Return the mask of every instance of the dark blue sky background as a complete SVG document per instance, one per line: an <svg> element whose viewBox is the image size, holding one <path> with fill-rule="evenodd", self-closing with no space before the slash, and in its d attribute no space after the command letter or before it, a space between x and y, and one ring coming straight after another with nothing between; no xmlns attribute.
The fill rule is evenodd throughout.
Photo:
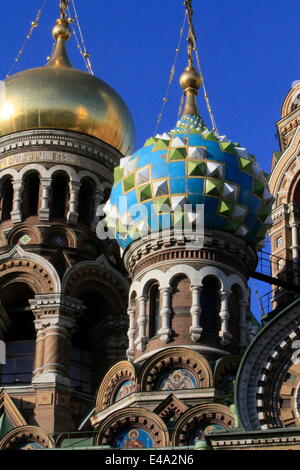
<svg viewBox="0 0 300 470"><path fill-rule="evenodd" d="M300 79L299 1L293 0L194 0L194 21L204 76L219 132L247 147L249 152L255 154L265 171L269 171L272 152L278 149L275 124L280 117L281 105L294 80ZM75 0L95 74L115 88L125 100L133 115L137 130L136 148L142 146L147 137L153 134L172 65L184 16L183 0ZM0 78L4 79L43 0L0 0ZM21 60L13 71L43 65L51 50L53 42L50 32L58 13L59 0L47 0L39 26L34 32ZM170 130L176 122L181 92L178 83L178 78L186 64L185 33L170 97L159 131ZM70 57L76 67L85 68L73 38L70 41ZM202 95L200 103L201 114L210 126Z"/></svg>

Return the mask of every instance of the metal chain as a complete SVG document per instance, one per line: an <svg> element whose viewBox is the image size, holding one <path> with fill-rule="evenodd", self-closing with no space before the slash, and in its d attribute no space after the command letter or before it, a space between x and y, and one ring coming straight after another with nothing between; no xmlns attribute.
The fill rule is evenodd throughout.
<svg viewBox="0 0 300 470"><path fill-rule="evenodd" d="M73 9L77 27L79 33L80 41L79 40L75 29L73 27L72 31L74 35L77 45L78 48L82 56L85 63L87 69L91 75L94 75L90 58L90 54L87 51L82 31L80 24L79 17L76 9L74 0L71 1ZM68 12L70 17L72 16L70 12L70 9L68 7Z"/></svg>
<svg viewBox="0 0 300 470"><path fill-rule="evenodd" d="M34 20L31 23L31 25L28 33L27 34L25 39L20 50L19 50L17 55L12 64L6 76L7 77L9 77L12 73L16 65L19 61L31 37L34 30L38 27L40 18L44 9L47 0L43 0L43 1L40 8L37 13Z"/></svg>
<svg viewBox="0 0 300 470"><path fill-rule="evenodd" d="M219 136L219 134L216 123L213 113L209 98L205 84L204 77L202 71L201 65L197 48L197 46L196 45L195 50L196 60L199 73L202 83L204 95L205 100L208 111L212 125L213 130L216 135Z"/></svg>
<svg viewBox="0 0 300 470"><path fill-rule="evenodd" d="M175 57L171 69L167 87L166 92L164 96L160 112L158 116L156 125L154 133L154 135L156 135L160 123L162 119L165 107L168 100L169 95L170 91L173 81L175 73L177 63L180 51L181 44L184 31L186 23L186 17L187 15L185 13L184 17L183 24L180 30L180 33L178 45L175 52Z"/></svg>

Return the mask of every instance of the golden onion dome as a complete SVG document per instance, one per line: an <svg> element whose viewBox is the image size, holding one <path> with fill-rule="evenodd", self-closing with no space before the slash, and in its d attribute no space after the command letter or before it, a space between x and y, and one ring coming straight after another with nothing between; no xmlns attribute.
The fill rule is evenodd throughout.
<svg viewBox="0 0 300 470"><path fill-rule="evenodd" d="M66 54L65 43L71 35L67 19L62 18L57 21L53 31L53 36L56 41L55 49L47 65L37 68L26 70L8 77L5 81L5 92L0 105L0 136L31 129L54 129L79 132L98 138L120 151L124 155L131 152L133 148L135 131L132 117L125 103L115 90L95 76L72 67Z"/></svg>

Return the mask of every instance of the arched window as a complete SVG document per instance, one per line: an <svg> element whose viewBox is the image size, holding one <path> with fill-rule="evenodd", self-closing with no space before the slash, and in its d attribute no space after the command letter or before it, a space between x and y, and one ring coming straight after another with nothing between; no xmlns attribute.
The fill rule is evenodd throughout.
<svg viewBox="0 0 300 470"><path fill-rule="evenodd" d="M220 287L219 282L216 278L212 277L206 277L203 281L203 286L201 292L200 302L201 308L201 326L203 329L204 333L213 334L218 334L220 327L220 320L219 316L220 308L220 293L219 295Z"/></svg>
<svg viewBox="0 0 300 470"><path fill-rule="evenodd" d="M156 335L157 335L158 332L160 328L160 296L159 285L155 284L151 286L149 293L149 336L150 338Z"/></svg>
<svg viewBox="0 0 300 470"><path fill-rule="evenodd" d="M1 291L1 301L8 315L11 324L8 330L4 334L4 340L6 344L6 364L2 367L1 383L6 385L18 383L22 383L27 384L31 382L34 365L35 345L36 332L34 325L34 317L29 304L29 300L34 298L35 294L31 288L26 284L22 282L10 283Z"/></svg>
<svg viewBox="0 0 300 470"><path fill-rule="evenodd" d="M22 208L23 216L25 219L31 216L34 216L38 214L39 203L40 181L39 175L35 172L29 174L25 176L24 183L24 187L22 201Z"/></svg>
<svg viewBox="0 0 300 470"><path fill-rule="evenodd" d="M6 178L2 185L1 190L2 197L1 204L1 222L3 222L7 220L10 220L11 216L11 212L13 208L13 196L14 192L13 189L12 180L9 176L9 178Z"/></svg>
<svg viewBox="0 0 300 470"><path fill-rule="evenodd" d="M70 377L72 385L78 390L90 394L94 394L99 386L101 379L110 367L116 362L124 358L121 354L116 351L120 346L119 332L112 325L112 311L116 314L118 313L111 307L108 299L98 292L97 287L93 290L90 286L86 286L87 288L83 293L78 295L78 298L83 301L85 309L77 324L77 328L73 336L70 363ZM124 326L127 332L128 325Z"/></svg>
<svg viewBox="0 0 300 470"><path fill-rule="evenodd" d="M82 181L79 193L79 197L78 210L79 216L78 221L89 226L92 221L93 199L93 194L94 188L92 182L86 179Z"/></svg>
<svg viewBox="0 0 300 470"><path fill-rule="evenodd" d="M68 178L64 173L58 172L53 175L51 190L51 204L50 217L57 219L65 219L68 211L69 195Z"/></svg>

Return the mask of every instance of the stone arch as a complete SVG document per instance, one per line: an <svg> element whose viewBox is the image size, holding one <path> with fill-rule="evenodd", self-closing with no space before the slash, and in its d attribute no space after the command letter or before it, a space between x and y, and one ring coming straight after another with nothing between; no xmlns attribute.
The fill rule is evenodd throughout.
<svg viewBox="0 0 300 470"><path fill-rule="evenodd" d="M93 173L87 170L82 170L78 172L77 177L78 181L81 182L82 182L83 179L88 178L92 180L95 184L96 189L102 192L102 186L100 182L98 177Z"/></svg>
<svg viewBox="0 0 300 470"><path fill-rule="evenodd" d="M48 178L49 172L45 167L39 164L28 164L25 166L19 171L18 176L20 180L23 180L27 173L36 171L42 178Z"/></svg>
<svg viewBox="0 0 300 470"><path fill-rule="evenodd" d="M87 388L94 394L102 377L116 361L126 357L128 322L127 308L129 285L124 277L110 265L105 256L101 255L98 260L81 262L69 268L64 275L62 291L68 296L75 297L83 302L85 309L82 315L77 321L77 328L72 337L71 360L72 352L81 351L87 358L87 366L90 371L90 377ZM103 362L103 357L107 358Z"/></svg>
<svg viewBox="0 0 300 470"><path fill-rule="evenodd" d="M78 175L75 170L71 167L67 165L56 165L48 169L48 176L49 178L53 178L53 175L57 172L61 172L66 174L71 182L75 182L79 183L79 180Z"/></svg>
<svg viewBox="0 0 300 470"><path fill-rule="evenodd" d="M286 96L283 102L281 110L282 118L286 117L292 110L292 99L296 96L294 95L300 94L300 84L298 83L293 86Z"/></svg>
<svg viewBox="0 0 300 470"><path fill-rule="evenodd" d="M15 245L19 243L20 239L25 236L23 244L25 245L30 244L40 244L42 239L40 230L36 227L31 224L23 223L25 224L19 224L10 231L8 235L7 242L9 246ZM28 237L26 240L26 236Z"/></svg>
<svg viewBox="0 0 300 470"><path fill-rule="evenodd" d="M299 298L296 298L289 306L282 309L258 334L242 358L237 377L236 396L237 409L241 423L246 431L274 428L299 426L300 422L295 409L297 402L293 393L296 389L296 383L293 383L293 376L292 372L297 374L299 384L300 368L298 363L299 357L300 334L299 319ZM285 388L287 377L291 379Z"/></svg>
<svg viewBox="0 0 300 470"><path fill-rule="evenodd" d="M29 426L26 425L17 427L4 436L4 437L0 442L0 450L18 450L22 449L26 450L32 450L40 448L54 448L55 446L54 442L49 434L43 429L39 427L35 426Z"/></svg>
<svg viewBox="0 0 300 470"><path fill-rule="evenodd" d="M132 382L133 385L130 392L136 391L136 374L134 366L130 362L126 361L121 361L111 368L107 373L102 381L97 393L96 400L96 405L95 412L97 413L101 411L109 406L114 403L114 397L118 389L126 382Z"/></svg>
<svg viewBox="0 0 300 470"><path fill-rule="evenodd" d="M197 388L207 388L212 387L213 381L213 375L210 364L201 354L183 347L175 347L173 348L165 349L149 359L142 367L138 376L138 381L141 391L154 391L158 381L162 374L169 370L173 370L182 368L188 370L195 376L197 384Z"/></svg>
<svg viewBox="0 0 300 470"><path fill-rule="evenodd" d="M131 290L135 290L137 294L137 297L146 296L147 294L148 283L154 282L158 282L161 288L162 286L167 287L169 286L167 282L166 280L165 282L166 276L166 274L160 270L159 269L155 269L150 272L147 272L140 280L136 280L131 284L130 292L132 291Z"/></svg>
<svg viewBox="0 0 300 470"><path fill-rule="evenodd" d="M0 182L5 176L9 176L11 177L13 181L18 181L20 178L19 174L16 169L11 168L7 168L7 169L0 171Z"/></svg>
<svg viewBox="0 0 300 470"><path fill-rule="evenodd" d="M82 250L87 251L91 254L92 254L94 258L97 258L103 254L104 250L103 242L97 238L94 234L88 233L83 233L78 236L77 241L77 247Z"/></svg>
<svg viewBox="0 0 300 470"><path fill-rule="evenodd" d="M287 203L294 202L300 204L300 165L297 159L295 162L296 163L296 167L295 167L297 171L292 175L289 175L290 177L288 181L289 186L287 192Z"/></svg>
<svg viewBox="0 0 300 470"><path fill-rule="evenodd" d="M113 284L117 286L120 292L122 292L122 297L127 299L129 288L129 284L122 274L121 274L114 268L111 265L104 255L102 255L95 261L89 261L81 262L69 268L65 274L63 281L62 288L63 292L69 295L74 289L74 285L75 281L81 277L86 275L88 271L94 275L98 273L103 273L113 280ZM76 294L76 291L73 293Z"/></svg>
<svg viewBox="0 0 300 470"><path fill-rule="evenodd" d="M152 443L151 447L156 448L167 447L169 444L169 433L165 423L161 418L151 411L141 407L132 407L117 411L109 416L101 422L97 436L96 434L94 445L106 445L113 446L114 442L121 433L135 429L139 430L143 430L151 436Z"/></svg>
<svg viewBox="0 0 300 470"><path fill-rule="evenodd" d="M60 292L61 288L61 282L58 274L52 264L42 257L36 254L25 251L17 244L11 251L0 256L0 269L1 277L3 277L7 274L14 274L19 272L24 273L28 278L32 278L37 294L56 293Z"/></svg>
<svg viewBox="0 0 300 470"><path fill-rule="evenodd" d="M210 276L215 278L219 280L221 290L225 290L226 282L226 276L224 272L220 269L216 267L210 266L206 266L202 268L201 268L198 273L198 285L203 285L203 281L206 277Z"/></svg>
<svg viewBox="0 0 300 470"><path fill-rule="evenodd" d="M53 225L44 231L43 236L43 243L51 245L55 244L57 246L65 246L73 248L76 248L77 244L77 237L74 231L69 228L67 229L59 225ZM57 240L57 243L55 243L54 237L61 237L61 241Z"/></svg>
<svg viewBox="0 0 300 470"><path fill-rule="evenodd" d="M240 287L243 294L243 300L248 301L248 289L246 284L242 281L240 277L235 274L231 274L225 278L224 289L225 290L229 292L234 284L238 285Z"/></svg>
<svg viewBox="0 0 300 470"><path fill-rule="evenodd" d="M191 285L198 285L198 275L199 271L197 271L194 267L186 265L182 265L178 264L180 265L172 266L166 273L166 282L168 282L168 286L162 286L165 287L169 287L173 281L173 279L179 276L179 275L186 276L190 281Z"/></svg>
<svg viewBox="0 0 300 470"><path fill-rule="evenodd" d="M193 445L199 431L199 438L203 439L205 435L204 432L207 427L216 425L226 429L233 428L235 422L234 417L231 411L227 406L215 403L199 405L188 410L179 418L175 425L172 440L172 445L176 446Z"/></svg>

